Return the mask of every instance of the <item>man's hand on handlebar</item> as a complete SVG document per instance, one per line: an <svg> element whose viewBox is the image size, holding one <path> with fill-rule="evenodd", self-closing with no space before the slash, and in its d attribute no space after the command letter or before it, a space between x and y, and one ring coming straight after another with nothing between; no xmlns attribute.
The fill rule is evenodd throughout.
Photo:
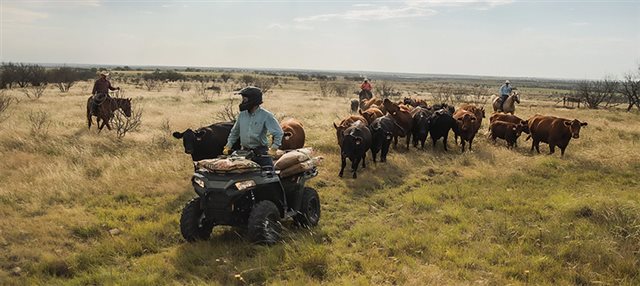
<svg viewBox="0 0 640 286"><path fill-rule="evenodd" d="M274 148L270 148L268 151L268 155L273 157L276 156L277 151L278 150Z"/></svg>
<svg viewBox="0 0 640 286"><path fill-rule="evenodd" d="M223 154L226 155L230 155L232 151L230 147L226 146L225 146L223 150Z"/></svg>

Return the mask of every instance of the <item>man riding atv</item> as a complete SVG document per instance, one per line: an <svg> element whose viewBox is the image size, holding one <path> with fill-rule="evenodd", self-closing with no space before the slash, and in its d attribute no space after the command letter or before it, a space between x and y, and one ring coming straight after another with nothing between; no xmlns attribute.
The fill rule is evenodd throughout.
<svg viewBox="0 0 640 286"><path fill-rule="evenodd" d="M252 151L255 155L252 160L262 166L273 166L273 161L271 157L275 155L276 151L281 145L283 136L283 132L277 120L272 113L261 107L263 92L257 87L250 86L243 89L238 92L242 97L242 102L239 106L240 112L233 127L230 132L226 146L224 147L223 154L229 155L232 147L239 138L243 150ZM273 143L269 149L268 145L267 130L273 137ZM263 156L268 154L270 156Z"/></svg>

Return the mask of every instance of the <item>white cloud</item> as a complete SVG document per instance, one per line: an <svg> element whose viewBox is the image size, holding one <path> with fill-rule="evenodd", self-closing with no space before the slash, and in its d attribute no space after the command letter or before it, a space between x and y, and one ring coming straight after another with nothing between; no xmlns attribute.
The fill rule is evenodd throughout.
<svg viewBox="0 0 640 286"><path fill-rule="evenodd" d="M362 9L350 10L343 13L336 13L316 15L312 16L295 18L294 21L298 22L321 21L326 21L335 19L339 19L353 21L363 21L386 20L401 18L424 17L433 15L437 13L435 10L418 7L409 6L398 8L391 8L387 6L381 6L368 9Z"/></svg>
<svg viewBox="0 0 640 286"><path fill-rule="evenodd" d="M356 4L352 5L353 9L342 12L324 14L295 18L294 21L299 22L322 21L327 21L337 19L352 21L364 21L385 20L401 18L405 18L426 17L434 15L438 12L432 8L443 7L469 7L481 10L487 10L496 6L510 4L514 0L407 0L398 7L380 6L376 7L371 4Z"/></svg>
<svg viewBox="0 0 640 286"><path fill-rule="evenodd" d="M12 7L2 7L1 12L2 10L2 23L31 23L39 20L48 18L49 15L47 13L39 12L34 11L20 8Z"/></svg>
<svg viewBox="0 0 640 286"><path fill-rule="evenodd" d="M513 3L513 0L409 0L405 2L410 6L427 7L449 7L468 6L489 7L493 7L501 5L509 4Z"/></svg>
<svg viewBox="0 0 640 286"><path fill-rule="evenodd" d="M283 30L313 30L313 27L307 25L301 24L295 24L291 25L285 24L275 23L271 24L267 26L268 29Z"/></svg>

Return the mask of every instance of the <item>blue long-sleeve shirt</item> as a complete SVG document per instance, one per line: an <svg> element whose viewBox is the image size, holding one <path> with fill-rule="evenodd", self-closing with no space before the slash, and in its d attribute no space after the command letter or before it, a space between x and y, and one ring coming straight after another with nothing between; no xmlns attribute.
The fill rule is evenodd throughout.
<svg viewBox="0 0 640 286"><path fill-rule="evenodd" d="M283 136L283 132L278 122L272 113L260 107L259 107L252 113L246 110L239 113L237 120L231 130L228 138L227 145L230 148L240 139L241 146L252 149L262 146L266 147L269 146L267 135L267 130L273 137L273 143L270 147L275 149L279 148L281 144Z"/></svg>
<svg viewBox="0 0 640 286"><path fill-rule="evenodd" d="M500 88L500 95L505 96L506 96L510 95L512 91L512 87L505 84L503 84Z"/></svg>

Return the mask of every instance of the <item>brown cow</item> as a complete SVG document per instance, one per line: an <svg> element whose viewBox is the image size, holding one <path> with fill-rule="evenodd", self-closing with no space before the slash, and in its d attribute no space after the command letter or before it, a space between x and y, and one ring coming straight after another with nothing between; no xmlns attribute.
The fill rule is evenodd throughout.
<svg viewBox="0 0 640 286"><path fill-rule="evenodd" d="M425 100L417 98L405 97L402 102L402 103L406 105L410 105L414 107L422 107L427 108L429 107Z"/></svg>
<svg viewBox="0 0 640 286"><path fill-rule="evenodd" d="M388 98L383 101L383 105L387 111L392 117L396 123L401 127L404 132L404 136L400 135L400 137L406 137L406 146L408 151L411 134L413 120L410 111L405 107L399 105L390 101ZM397 146L398 136L394 136L394 146Z"/></svg>
<svg viewBox="0 0 640 286"><path fill-rule="evenodd" d="M460 109L472 112L475 115L477 120L475 124L478 130L481 128L482 119L486 117L484 107L479 107L474 105L468 104L464 104L458 109Z"/></svg>
<svg viewBox="0 0 640 286"><path fill-rule="evenodd" d="M523 124L523 128L522 132L529 134L528 124L527 120L523 120L517 116L509 114L503 113L495 113L491 115L490 119L489 119L491 124L495 121L501 121L508 122L516 124Z"/></svg>
<svg viewBox="0 0 640 286"><path fill-rule="evenodd" d="M368 121L363 117L359 115L350 115L342 120L337 126L335 122L334 121L333 125L336 130L336 134L339 146L340 145L341 146L342 139L342 135L343 131L347 129L353 123L357 121L361 121L365 124L368 125Z"/></svg>
<svg viewBox="0 0 640 286"><path fill-rule="evenodd" d="M280 147L281 150L287 150L298 149L304 147L305 141L305 132L302 123L295 119L291 118L292 119L287 119L281 122L280 125L284 133L282 141L282 145Z"/></svg>
<svg viewBox="0 0 640 286"><path fill-rule="evenodd" d="M378 118L384 116L384 115L380 109L373 107L371 107L369 108L363 112L364 111L360 110L360 115L364 117L370 125L376 118Z"/></svg>
<svg viewBox="0 0 640 286"><path fill-rule="evenodd" d="M458 132L454 132L456 140L459 135L461 139L462 153L465 149L465 144L468 140L469 144L469 150L473 149L472 148L472 144L473 140L479 129L477 122L478 121L474 113L463 109L459 109L454 112L453 117L456 121L458 125Z"/></svg>
<svg viewBox="0 0 640 286"><path fill-rule="evenodd" d="M555 147L558 146L561 150L561 156L563 156L566 148L571 138L578 139L581 127L589 125L585 122L581 122L576 119L571 120L557 117L540 115L537 114L528 119L528 126L530 133L530 137L533 140L531 150L532 152L534 147L539 154L539 142L543 142L549 144L550 151L549 155L555 153Z"/></svg>
<svg viewBox="0 0 640 286"><path fill-rule="evenodd" d="M489 128L490 132L490 136L495 143L497 137L506 140L509 148L511 148L516 144L517 140L523 131L526 125L521 122L517 124L515 123L496 120L490 124Z"/></svg>
<svg viewBox="0 0 640 286"><path fill-rule="evenodd" d="M359 107L363 110L366 110L372 106L374 104L378 106L382 106L383 101L381 98L375 97L374 98L368 99L363 99L361 102L361 107Z"/></svg>

